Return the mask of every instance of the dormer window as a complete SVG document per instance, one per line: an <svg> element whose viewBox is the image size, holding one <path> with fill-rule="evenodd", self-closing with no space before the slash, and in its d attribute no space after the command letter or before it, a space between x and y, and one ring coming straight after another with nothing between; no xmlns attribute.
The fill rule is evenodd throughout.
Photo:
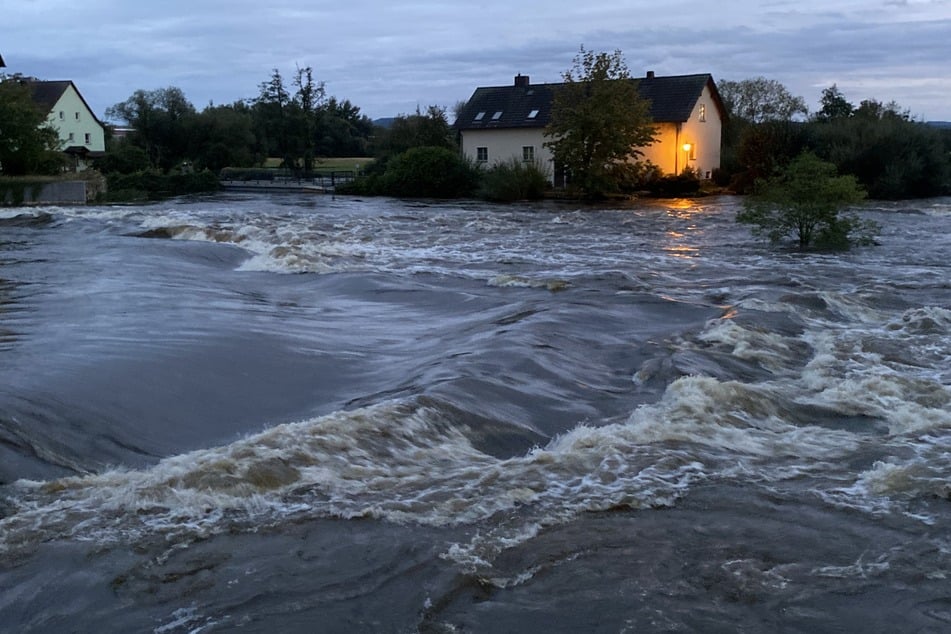
<svg viewBox="0 0 951 634"><path fill-rule="evenodd" d="M495 121L500 119L503 113L503 111L496 111L492 116L492 120Z"/></svg>
<svg viewBox="0 0 951 634"><path fill-rule="evenodd" d="M484 111L480 111L474 118L474 121L481 121L484 117L486 113Z"/></svg>
<svg viewBox="0 0 951 634"><path fill-rule="evenodd" d="M527 118L530 119L535 119L539 113L539 109L534 109L528 114Z"/></svg>

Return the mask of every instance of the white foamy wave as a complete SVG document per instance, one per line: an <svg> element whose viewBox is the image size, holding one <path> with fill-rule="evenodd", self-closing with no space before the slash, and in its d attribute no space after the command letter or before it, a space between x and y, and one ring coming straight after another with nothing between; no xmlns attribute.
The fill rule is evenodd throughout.
<svg viewBox="0 0 951 634"><path fill-rule="evenodd" d="M19 493L11 502L17 511L0 521L0 551L26 547L38 541L66 538L104 542L136 540L152 534L185 541L207 535L301 517L374 518L439 526L477 523L517 509L530 509L528 523L558 522L579 512L625 506L659 506L673 503L702 472L702 466L685 454L645 450L624 434L624 426L600 430L582 428L522 457L502 461L475 450L463 432L434 409L395 402L274 428L226 446L167 458L148 470L116 471L43 483L18 482ZM521 519L510 539L523 530Z"/></svg>
<svg viewBox="0 0 951 634"><path fill-rule="evenodd" d="M488 281L488 285L496 287L535 288L544 288L551 291L558 291L567 289L570 285L568 281L560 279L535 279L514 275L498 275Z"/></svg>
<svg viewBox="0 0 951 634"><path fill-rule="evenodd" d="M951 310L939 307L924 307L909 310L902 314L900 318L891 322L886 326L890 330L900 330L912 335L941 335L951 333Z"/></svg>
<svg viewBox="0 0 951 634"><path fill-rule="evenodd" d="M688 376L678 379L670 385L659 403L640 407L634 411L628 422L632 432L641 442L648 443L674 441L706 446L724 455L745 455L769 460L785 457L803 458L811 461L835 459L848 454L858 446L858 438L852 433L815 426L797 426L786 421L780 404L786 398L766 386L753 386L733 381L722 382L712 378Z"/></svg>
<svg viewBox="0 0 951 634"><path fill-rule="evenodd" d="M726 347L734 357L759 363L764 368L776 371L781 369L797 356L794 350L796 340L765 330L753 330L742 327L731 319L720 319L710 323L708 327L697 339L703 342Z"/></svg>

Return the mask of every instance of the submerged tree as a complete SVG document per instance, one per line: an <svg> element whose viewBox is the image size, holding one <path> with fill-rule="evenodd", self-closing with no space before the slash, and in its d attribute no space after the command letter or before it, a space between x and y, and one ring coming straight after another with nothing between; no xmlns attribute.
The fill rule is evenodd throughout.
<svg viewBox="0 0 951 634"><path fill-rule="evenodd" d="M737 216L737 222L753 225L754 234L765 235L773 242L778 242L791 235L797 239L799 248L804 250L814 246L827 249L843 249L854 243L868 243L877 227L874 223L864 222L853 214L844 212L845 208L863 200L866 194L852 175L837 176L835 166L808 152L795 158L781 174L758 183L755 193L745 201L743 210Z"/></svg>
<svg viewBox="0 0 951 634"><path fill-rule="evenodd" d="M641 148L655 141L656 130L650 116L650 104L640 96L619 50L611 54L588 51L582 47L574 59L572 67L563 73L563 84L555 93L550 122L545 132L556 165L562 166L570 172L573 183L589 196L598 196L618 189L621 183L629 181L637 160L642 154Z"/></svg>

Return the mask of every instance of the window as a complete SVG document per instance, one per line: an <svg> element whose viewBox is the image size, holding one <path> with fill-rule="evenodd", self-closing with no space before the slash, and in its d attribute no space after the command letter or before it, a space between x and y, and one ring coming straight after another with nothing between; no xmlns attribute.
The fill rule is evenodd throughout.
<svg viewBox="0 0 951 634"><path fill-rule="evenodd" d="M535 119L539 113L539 109L534 109L528 114L527 118L530 119Z"/></svg>
<svg viewBox="0 0 951 634"><path fill-rule="evenodd" d="M74 139L74 134L73 132L69 132L68 135L68 141L73 141Z"/></svg>
<svg viewBox="0 0 951 634"><path fill-rule="evenodd" d="M486 113L483 111L481 112L480 112L475 116L474 121L481 121Z"/></svg>
<svg viewBox="0 0 951 634"><path fill-rule="evenodd" d="M85 133L84 137L84 141L86 145L90 145L91 143L91 133Z"/></svg>
<svg viewBox="0 0 951 634"><path fill-rule="evenodd" d="M705 104L700 104L699 109L699 121L702 122L706 122L706 108Z"/></svg>
<svg viewBox="0 0 951 634"><path fill-rule="evenodd" d="M502 111L498 111L493 114L492 119L493 121L498 120L500 119L503 113Z"/></svg>
<svg viewBox="0 0 951 634"><path fill-rule="evenodd" d="M488 147L477 147L477 162L484 163L488 162Z"/></svg>
<svg viewBox="0 0 951 634"><path fill-rule="evenodd" d="M528 162L533 162L535 158L534 146L522 146L523 157L523 161Z"/></svg>
<svg viewBox="0 0 951 634"><path fill-rule="evenodd" d="M80 114L79 112L75 112L75 120L78 121L80 120Z"/></svg>
<svg viewBox="0 0 951 634"><path fill-rule="evenodd" d="M59 111L59 118L60 120L64 120L65 118L64 112L63 111Z"/></svg>

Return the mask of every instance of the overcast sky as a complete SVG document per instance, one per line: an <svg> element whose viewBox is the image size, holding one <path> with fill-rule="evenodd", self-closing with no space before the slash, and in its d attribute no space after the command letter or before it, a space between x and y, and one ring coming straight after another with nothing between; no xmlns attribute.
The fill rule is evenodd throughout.
<svg viewBox="0 0 951 634"><path fill-rule="evenodd" d="M738 80L760 76L780 81L816 110L822 89L835 83L853 104L867 98L897 102L919 119L951 121L951 0L675 0L668 2L632 0L480 0L467 2L379 0L0 0L0 52L7 64L5 71L50 79L72 79L98 116L139 89L178 86L197 108L255 97L274 67L289 80L296 66L312 66L315 78L325 82L328 94L351 101L372 118L404 114L434 104L448 107L469 97L476 86L507 85L518 72L530 76L533 82L557 81L581 46L594 51L621 50L634 76L653 69L659 76L711 72L716 80Z"/></svg>

